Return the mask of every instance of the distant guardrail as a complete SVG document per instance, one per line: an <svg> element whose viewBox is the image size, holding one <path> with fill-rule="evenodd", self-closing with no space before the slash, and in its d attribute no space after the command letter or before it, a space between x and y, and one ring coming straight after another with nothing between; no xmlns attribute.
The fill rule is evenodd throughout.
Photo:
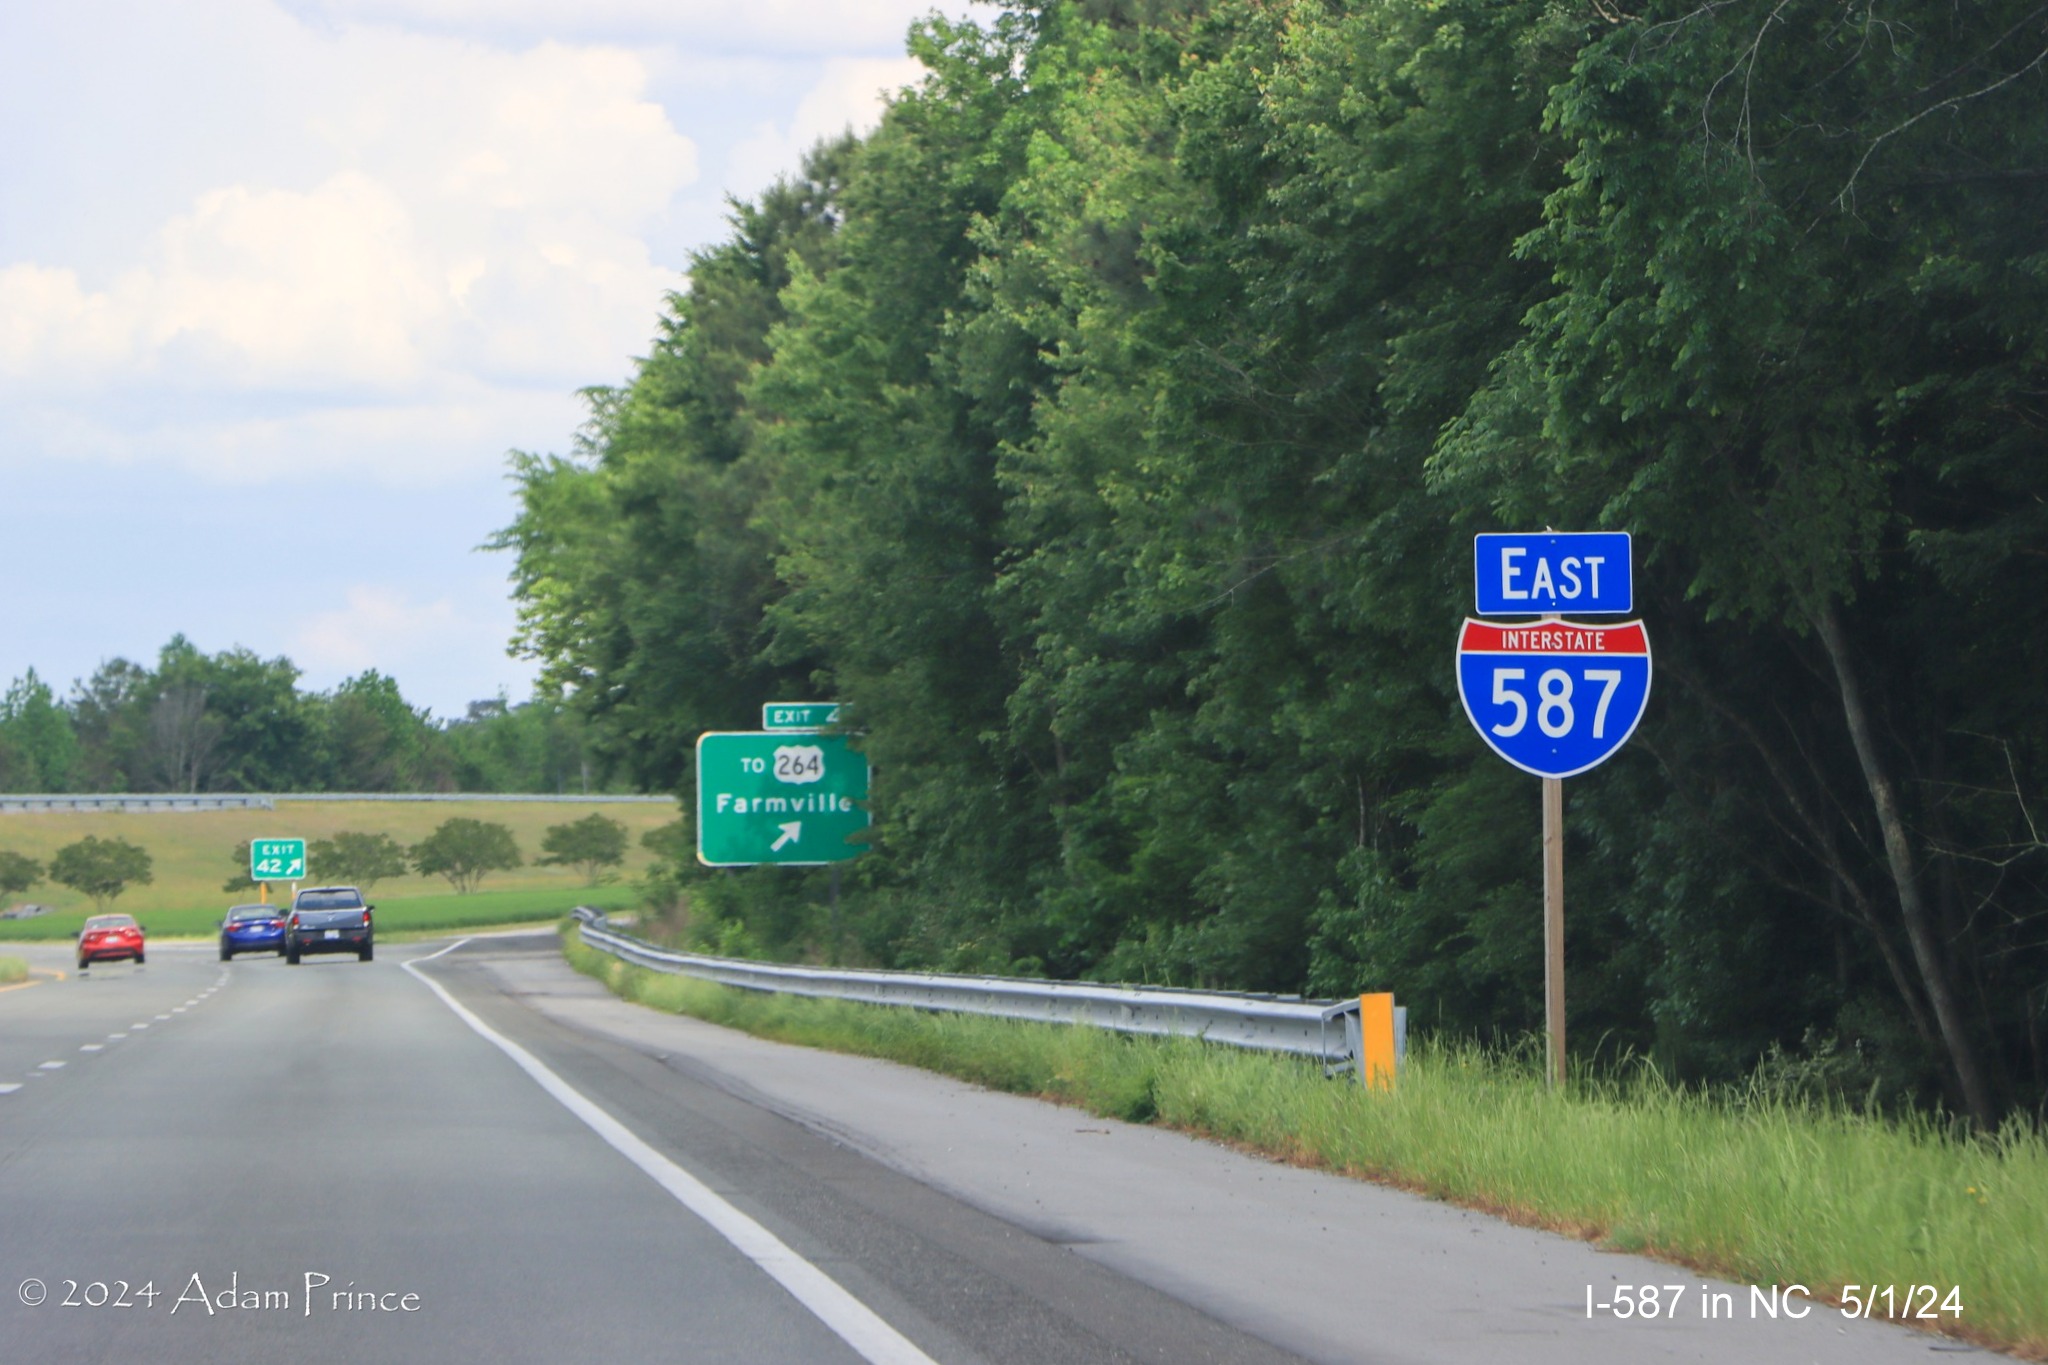
<svg viewBox="0 0 2048 1365"><path fill-rule="evenodd" d="M1299 997L982 976L966 976L793 966L676 952L612 930L604 913L587 906L574 910L585 943L636 965L745 989L1031 1021L1089 1025L1132 1034L1190 1036L1243 1048L1308 1057L1322 1062L1327 1074L1360 1072L1359 1000L1312 1000ZM1396 1066L1406 1051L1406 1008L1395 1010Z"/></svg>
<svg viewBox="0 0 2048 1365"><path fill-rule="evenodd" d="M0 794L0 814L60 811L200 811L234 809L274 810L278 803L315 802L527 802L558 804L674 803L675 797L660 795L618 794L597 795L585 794L563 795L506 793L115 793L111 794Z"/></svg>
<svg viewBox="0 0 2048 1365"><path fill-rule="evenodd" d="M377 802L509 802L593 804L612 803L675 803L676 797L668 795L613 794L449 793L278 793L268 798L277 802L321 802L344 801Z"/></svg>
<svg viewBox="0 0 2048 1365"><path fill-rule="evenodd" d="M233 809L274 809L272 796L256 794L215 794L126 793L122 794L18 794L0 795L0 813L17 813L59 811L191 811Z"/></svg>

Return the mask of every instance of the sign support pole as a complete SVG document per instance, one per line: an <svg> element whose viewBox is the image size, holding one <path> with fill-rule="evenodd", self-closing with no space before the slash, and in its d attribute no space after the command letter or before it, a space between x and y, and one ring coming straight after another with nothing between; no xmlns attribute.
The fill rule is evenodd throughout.
<svg viewBox="0 0 2048 1365"><path fill-rule="evenodd" d="M829 921L833 963L837 965L841 959L840 908L839 904L840 898L841 866L835 861L829 868Z"/></svg>
<svg viewBox="0 0 2048 1365"><path fill-rule="evenodd" d="M1562 1083L1565 1074L1564 833L1563 779L1545 777L1542 781L1544 892L1545 999L1546 1006L1548 1079L1552 1087Z"/></svg>

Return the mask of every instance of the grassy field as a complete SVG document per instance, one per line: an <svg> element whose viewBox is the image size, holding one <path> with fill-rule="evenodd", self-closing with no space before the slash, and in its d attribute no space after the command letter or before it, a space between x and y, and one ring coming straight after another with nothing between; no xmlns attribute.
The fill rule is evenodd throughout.
<svg viewBox="0 0 2048 1365"><path fill-rule="evenodd" d="M1964 1312L1927 1325L2036 1360L2048 1360L2048 1141L2017 1123L1993 1139L1976 1139L1926 1121L1893 1122L1675 1090L1647 1071L1627 1082L1549 1089L1533 1066L1466 1048L1412 1047L1397 1090L1389 1095L1323 1079L1319 1065L1178 1039L1133 1038L1082 1027L1039 1025L744 992L631 967L564 935L569 960L628 999L777 1039L904 1062L1003 1090L1038 1095L1132 1121L1159 1122L1304 1164L1360 1176L1754 1285L1801 1284L1830 1297L1852 1284L1956 1286Z"/></svg>
<svg viewBox="0 0 2048 1365"><path fill-rule="evenodd" d="M629 835L625 879L642 872L652 858L638 843L641 833L677 818L669 803L413 802L291 802L269 811L119 812L36 812L0 814L0 849L17 851L45 864L60 847L88 835L123 838L148 850L153 860L153 882L130 888L109 908L139 916L154 933L206 932L228 905L255 899L254 893L224 893L220 887L233 871L232 854L239 842L254 837L326 837L343 830L388 834L403 845L419 842L444 820L460 815L510 826L528 865L488 876L478 896L454 897L444 879L409 876L379 881L370 898L396 917L402 904L417 901L483 903L488 893L547 893L553 898L533 903L548 918L588 897L575 868L534 866L546 828L600 812L625 825ZM70 937L92 907L88 898L46 881L13 899L55 906L56 913L26 921L0 921L0 939Z"/></svg>
<svg viewBox="0 0 2048 1365"><path fill-rule="evenodd" d="M28 963L22 958L11 956L0 956L0 987L24 981L29 975Z"/></svg>

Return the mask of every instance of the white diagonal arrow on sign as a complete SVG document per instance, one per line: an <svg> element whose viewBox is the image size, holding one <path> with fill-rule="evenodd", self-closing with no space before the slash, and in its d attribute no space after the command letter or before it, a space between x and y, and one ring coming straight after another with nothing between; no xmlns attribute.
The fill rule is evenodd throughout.
<svg viewBox="0 0 2048 1365"><path fill-rule="evenodd" d="M781 835L771 844L770 852L780 851L785 845L796 842L800 839L801 827L801 822L788 822L777 825Z"/></svg>

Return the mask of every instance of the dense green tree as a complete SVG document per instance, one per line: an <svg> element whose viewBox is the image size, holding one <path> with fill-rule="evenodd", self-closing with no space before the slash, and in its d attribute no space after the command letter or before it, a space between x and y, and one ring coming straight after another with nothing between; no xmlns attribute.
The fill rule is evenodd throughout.
<svg viewBox="0 0 2048 1365"><path fill-rule="evenodd" d="M71 718L56 700L49 686L31 668L0 696L0 783L8 790L30 792L59 792L69 790L79 758L78 742Z"/></svg>
<svg viewBox="0 0 2048 1365"><path fill-rule="evenodd" d="M139 846L119 838L102 839L89 835L58 850L50 863L48 873L50 880L91 897L97 911L102 911L130 885L147 884L153 880L152 860L148 852Z"/></svg>
<svg viewBox="0 0 2048 1365"><path fill-rule="evenodd" d="M591 418L572 459L515 456L523 513L493 544L517 551L516 581L522 604L519 647L545 664L543 687L595 723L593 738L603 757L649 788L674 788L684 784L697 731L750 724L761 701L805 692L806 656L771 662L762 656L764 604L777 590L769 539L753 525L760 475L740 459L748 445L739 385L768 354L768 330L785 316L780 293L801 263L828 269L851 141L814 148L800 174L771 188L758 204L734 205L732 241L692 257L692 288L671 296L655 346L629 388L588 390Z"/></svg>
<svg viewBox="0 0 2048 1365"><path fill-rule="evenodd" d="M117 792L148 789L149 784L143 779L146 701L152 690L153 679L148 669L122 658L104 661L91 677L75 684L68 706L81 751L77 780L82 791Z"/></svg>
<svg viewBox="0 0 2048 1365"><path fill-rule="evenodd" d="M459 894L473 893L487 873L519 867L523 861L512 831L503 824L455 816L441 823L431 834L408 851L414 869L422 874L444 876Z"/></svg>
<svg viewBox="0 0 2048 1365"><path fill-rule="evenodd" d="M368 893L379 880L405 875L411 868L407 850L388 834L343 830L330 837L310 840L307 850L308 867L321 881L351 884Z"/></svg>
<svg viewBox="0 0 2048 1365"><path fill-rule="evenodd" d="M370 792L438 789L432 779L438 766L433 743L435 733L426 712L406 702L396 680L371 669L339 684L328 700L322 734L328 765L326 785L332 790Z"/></svg>
<svg viewBox="0 0 2048 1365"><path fill-rule="evenodd" d="M0 897L12 897L27 890L43 878L46 871L40 862L14 850L0 850Z"/></svg>
<svg viewBox="0 0 2048 1365"><path fill-rule="evenodd" d="M224 893L233 894L258 890L260 885L251 875L252 859L252 840L243 840L235 846L230 856L234 871L223 883L221 888Z"/></svg>
<svg viewBox="0 0 2048 1365"><path fill-rule="evenodd" d="M623 864L626 847L626 830L623 824L600 813L593 813L579 820L548 827L543 838L544 855L536 861L544 865L567 865L581 868L588 886L597 886L607 871Z"/></svg>

